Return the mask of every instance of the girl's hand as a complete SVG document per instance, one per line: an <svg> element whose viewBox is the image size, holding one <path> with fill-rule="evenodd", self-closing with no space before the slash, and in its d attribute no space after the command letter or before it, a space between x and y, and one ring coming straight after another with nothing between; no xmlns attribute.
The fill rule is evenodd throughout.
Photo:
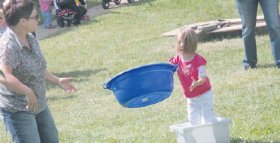
<svg viewBox="0 0 280 143"><path fill-rule="evenodd" d="M200 82L196 81L193 77L191 77L192 81L192 83L190 87L189 88L190 92L191 91L199 85L200 85Z"/></svg>
<svg viewBox="0 0 280 143"><path fill-rule="evenodd" d="M75 78L69 77L65 78L59 78L58 85L59 85L67 92L74 92L78 90L71 84L71 81Z"/></svg>

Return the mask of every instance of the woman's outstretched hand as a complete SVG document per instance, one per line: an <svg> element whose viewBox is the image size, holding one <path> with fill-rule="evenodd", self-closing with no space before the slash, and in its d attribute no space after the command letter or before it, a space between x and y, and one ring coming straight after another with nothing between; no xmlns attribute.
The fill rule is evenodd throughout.
<svg viewBox="0 0 280 143"><path fill-rule="evenodd" d="M59 85L67 92L71 93L77 91L77 90L71 83L71 81L75 78L69 77L65 77L67 78L59 78L58 85Z"/></svg>

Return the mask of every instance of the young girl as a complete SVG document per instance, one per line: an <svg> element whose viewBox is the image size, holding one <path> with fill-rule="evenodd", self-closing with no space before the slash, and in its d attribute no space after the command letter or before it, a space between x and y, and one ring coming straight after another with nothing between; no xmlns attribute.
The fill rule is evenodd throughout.
<svg viewBox="0 0 280 143"><path fill-rule="evenodd" d="M216 118L213 107L213 103L211 87L208 77L207 77L205 65L206 65L206 61L203 57L196 53L198 38L194 30L190 29L182 29L178 34L176 46L178 54L169 60L173 64L178 65L178 69L177 74L184 91L184 94L187 99L188 120L190 126L196 126L198 125L216 121Z"/></svg>

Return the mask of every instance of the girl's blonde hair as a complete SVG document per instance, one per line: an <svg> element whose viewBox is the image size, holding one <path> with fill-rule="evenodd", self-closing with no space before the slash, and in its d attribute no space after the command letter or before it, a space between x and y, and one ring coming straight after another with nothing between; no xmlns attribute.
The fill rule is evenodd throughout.
<svg viewBox="0 0 280 143"><path fill-rule="evenodd" d="M178 35L177 40L177 47L184 52L191 53L195 53L196 49L197 49L198 37L194 30L190 28L183 28L185 29L181 29Z"/></svg>

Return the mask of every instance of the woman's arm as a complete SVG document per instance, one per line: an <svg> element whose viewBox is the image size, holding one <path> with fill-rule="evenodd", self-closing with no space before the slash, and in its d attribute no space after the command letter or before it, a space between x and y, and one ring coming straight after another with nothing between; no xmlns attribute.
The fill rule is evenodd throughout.
<svg viewBox="0 0 280 143"><path fill-rule="evenodd" d="M0 69L3 73L4 76L2 77L0 82L2 82L8 89L21 95L23 95L27 97L27 100L28 104L27 109L33 110L35 109L37 104L37 100L35 95L33 91L28 87L21 82L14 76L13 77L12 71L13 71L12 67L8 66L9 65L0 64Z"/></svg>
<svg viewBox="0 0 280 143"><path fill-rule="evenodd" d="M45 79L50 82L57 84L59 84L59 78L46 70L45 73Z"/></svg>
<svg viewBox="0 0 280 143"><path fill-rule="evenodd" d="M67 92L74 92L78 90L71 84L71 81L75 78L70 77L60 78L51 73L46 70L45 73L45 79L50 82L54 83L60 86Z"/></svg>
<svg viewBox="0 0 280 143"><path fill-rule="evenodd" d="M15 77L12 74L12 69L11 67L6 65L0 64L0 68L2 71L5 77L1 81L8 89L15 92L19 94L28 96L29 95L34 94L32 90L28 87L22 83Z"/></svg>

